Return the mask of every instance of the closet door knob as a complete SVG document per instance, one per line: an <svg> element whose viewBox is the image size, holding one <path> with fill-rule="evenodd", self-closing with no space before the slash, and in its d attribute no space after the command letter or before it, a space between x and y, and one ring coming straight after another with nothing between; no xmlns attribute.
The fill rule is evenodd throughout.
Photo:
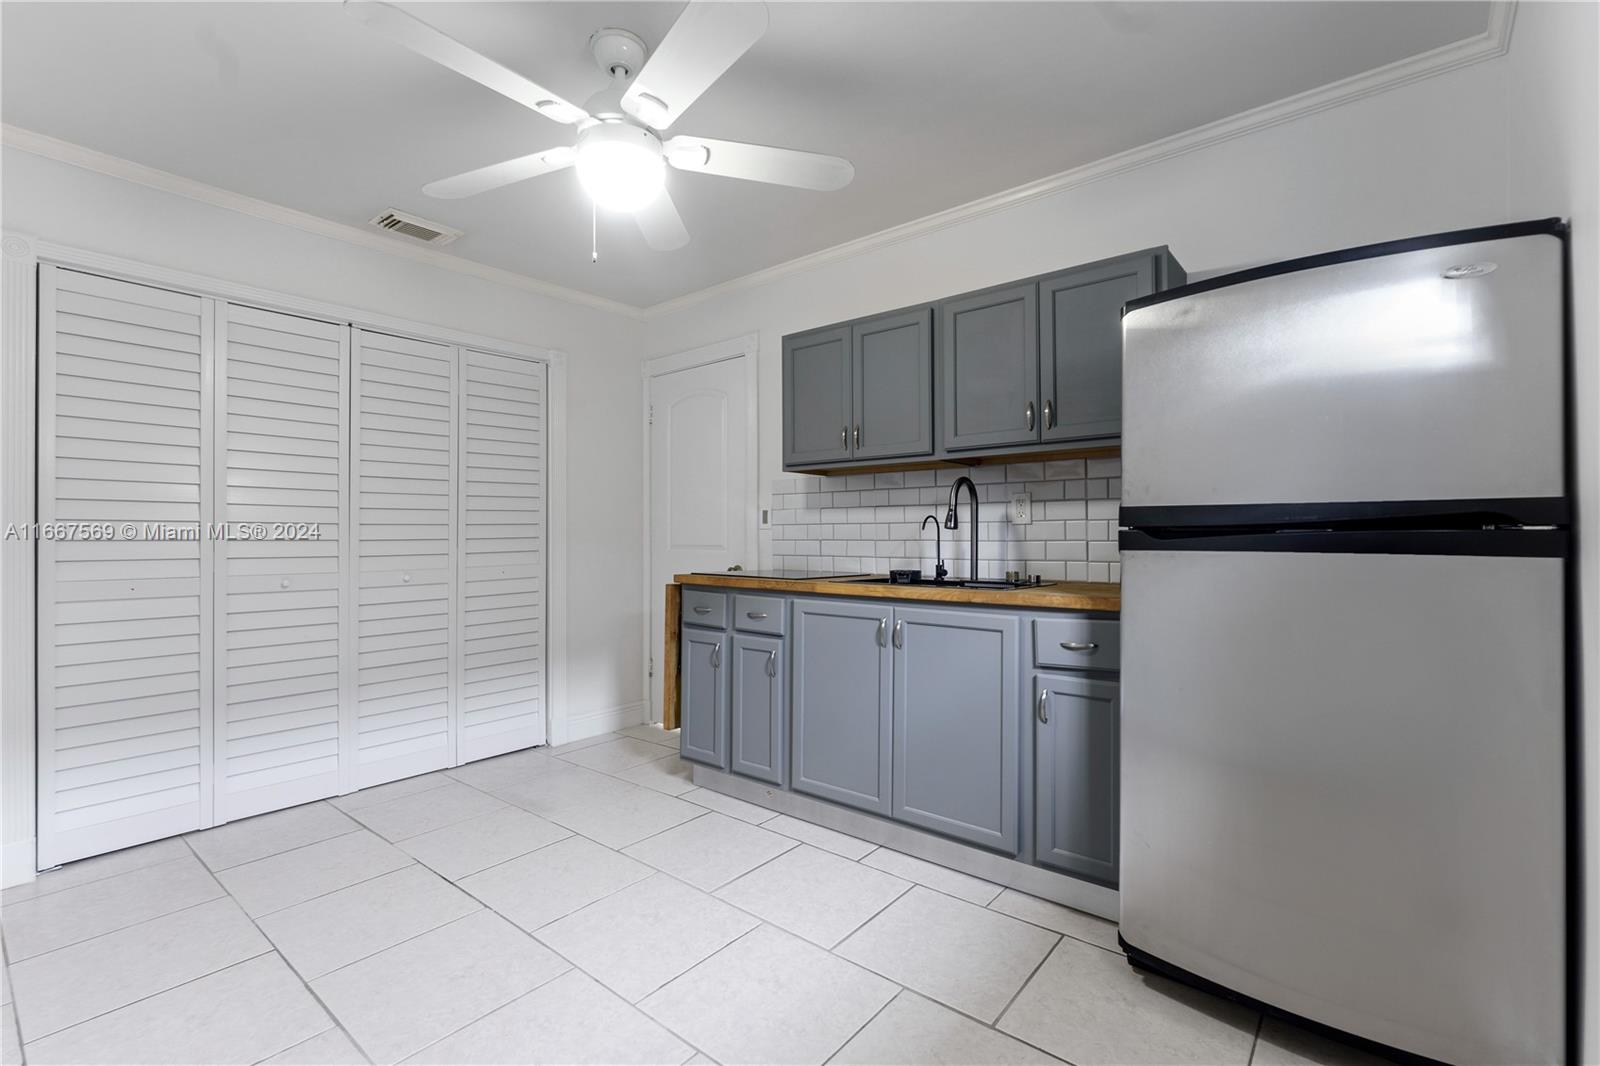
<svg viewBox="0 0 1600 1066"><path fill-rule="evenodd" d="M280 589L288 589L290 586L290 579L285 578L280 581Z"/></svg>
<svg viewBox="0 0 1600 1066"><path fill-rule="evenodd" d="M411 575L405 573L402 577L402 583L410 583L411 579Z"/></svg>

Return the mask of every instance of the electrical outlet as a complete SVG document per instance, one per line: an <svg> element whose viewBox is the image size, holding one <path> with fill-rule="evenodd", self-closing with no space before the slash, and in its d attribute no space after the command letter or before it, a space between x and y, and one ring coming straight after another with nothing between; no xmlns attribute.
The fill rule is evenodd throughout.
<svg viewBox="0 0 1600 1066"><path fill-rule="evenodd" d="M1027 493L1020 493L1012 496L1009 517L1012 524L1031 524L1032 518L1031 495Z"/></svg>

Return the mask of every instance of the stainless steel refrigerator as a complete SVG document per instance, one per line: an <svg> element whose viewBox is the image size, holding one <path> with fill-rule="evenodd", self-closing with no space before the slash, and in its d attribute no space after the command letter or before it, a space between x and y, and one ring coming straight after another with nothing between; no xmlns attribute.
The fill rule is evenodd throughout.
<svg viewBox="0 0 1600 1066"><path fill-rule="evenodd" d="M1566 1059L1577 934L1568 822L1575 825L1571 610L1566 227L1554 219L1392 242L1250 270L1134 301L1124 315L1121 935L1133 963L1409 1054L1456 1063L1549 1063Z"/></svg>

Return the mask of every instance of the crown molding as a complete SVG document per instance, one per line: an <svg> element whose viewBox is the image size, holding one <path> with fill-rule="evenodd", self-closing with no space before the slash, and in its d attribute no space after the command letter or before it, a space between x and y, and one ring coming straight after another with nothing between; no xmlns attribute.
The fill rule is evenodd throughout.
<svg viewBox="0 0 1600 1066"><path fill-rule="evenodd" d="M673 313L722 295L763 285L784 277L859 256L1038 199L1205 148L1479 62L1503 56L1509 49L1517 0L1491 0L1488 28L1480 34L1377 68L1025 184L644 308L646 318Z"/></svg>
<svg viewBox="0 0 1600 1066"><path fill-rule="evenodd" d="M30 153L282 225L554 299L640 320L674 313L722 295L760 286L784 277L848 259L1090 183L1202 149L1459 68L1502 56L1509 50L1517 0L1491 0L1488 27L1480 34L1041 179L646 307L638 307L429 248L210 185L18 127L0 124L0 142Z"/></svg>
<svg viewBox="0 0 1600 1066"><path fill-rule="evenodd" d="M277 224L554 299L632 318L641 316L641 309L635 306L555 284L395 238L190 179L43 134L7 124L0 126L0 143L39 156Z"/></svg>

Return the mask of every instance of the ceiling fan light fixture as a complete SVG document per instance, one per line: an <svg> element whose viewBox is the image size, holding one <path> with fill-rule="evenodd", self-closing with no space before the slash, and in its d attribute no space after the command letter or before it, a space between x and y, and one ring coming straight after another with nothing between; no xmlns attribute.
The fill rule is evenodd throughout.
<svg viewBox="0 0 1600 1066"><path fill-rule="evenodd" d="M589 128L580 133L576 166L579 181L587 193L599 207L607 210L631 213L642 209L652 203L663 190L665 165L660 142L645 129L625 123L602 123Z"/></svg>

